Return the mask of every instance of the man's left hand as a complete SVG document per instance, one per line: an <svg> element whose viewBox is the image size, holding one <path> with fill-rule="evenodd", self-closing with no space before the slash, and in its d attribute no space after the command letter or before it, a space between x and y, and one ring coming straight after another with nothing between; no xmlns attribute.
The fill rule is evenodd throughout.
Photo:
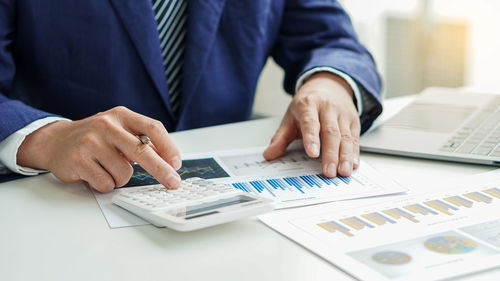
<svg viewBox="0 0 500 281"><path fill-rule="evenodd" d="M308 156L315 158L319 157L321 152L322 171L326 177L349 176L353 170L359 165L359 147L360 125L358 113L353 102L353 91L344 79L336 75L325 72L321 72L312 75L300 88L295 95L278 129L264 153L265 160L273 160L284 154L288 145L294 140L302 137L305 150Z"/></svg>

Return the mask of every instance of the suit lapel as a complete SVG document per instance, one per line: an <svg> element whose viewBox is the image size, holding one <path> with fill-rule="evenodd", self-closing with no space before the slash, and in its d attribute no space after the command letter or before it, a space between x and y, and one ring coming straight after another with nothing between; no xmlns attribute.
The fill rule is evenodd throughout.
<svg viewBox="0 0 500 281"><path fill-rule="evenodd" d="M166 79L163 66L159 39L157 29L157 25L152 8L152 2L149 0L109 0L119 17L128 33L138 52L143 62L145 67L162 98L171 118L173 117L169 99Z"/></svg>
<svg viewBox="0 0 500 281"><path fill-rule="evenodd" d="M188 18L186 40L186 46L184 58L182 85L181 118L184 111L196 89L205 66L210 51L213 45L219 22L226 0L186 0L188 3Z"/></svg>

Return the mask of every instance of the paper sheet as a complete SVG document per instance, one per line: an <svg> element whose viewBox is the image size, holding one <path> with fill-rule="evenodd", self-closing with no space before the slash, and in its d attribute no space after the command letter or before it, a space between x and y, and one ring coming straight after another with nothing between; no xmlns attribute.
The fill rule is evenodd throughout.
<svg viewBox="0 0 500 281"><path fill-rule="evenodd" d="M374 170L370 165L362 161L359 168L349 177L329 179L321 175L320 159L310 159L300 147L300 143L291 147L284 156L277 160L268 162L262 157L263 147L198 154L189 154L183 155L183 167L178 171L183 179L194 177L200 177L231 185L236 188L274 200L277 209L302 206L327 202L383 195L404 192L405 189L387 177ZM147 223L141 219L112 204L110 199L124 189L120 188L106 194L93 192L111 228L137 225ZM138 166L134 166L134 175L125 187L152 184L158 183L148 173Z"/></svg>
<svg viewBox="0 0 500 281"><path fill-rule="evenodd" d="M397 195L392 200L382 199L365 199L358 202L326 204L266 214L259 217L265 224L314 252L358 278L364 280L435 280L470 273L500 265L500 173L500 169L492 172L470 177L439 193L418 195Z"/></svg>

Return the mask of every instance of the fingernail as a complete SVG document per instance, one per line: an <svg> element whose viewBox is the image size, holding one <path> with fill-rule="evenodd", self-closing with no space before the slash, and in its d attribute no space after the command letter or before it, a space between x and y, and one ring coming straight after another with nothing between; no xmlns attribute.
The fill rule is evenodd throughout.
<svg viewBox="0 0 500 281"><path fill-rule="evenodd" d="M352 164L350 162L346 161L341 164L341 170L342 170L346 173L350 174L352 170Z"/></svg>
<svg viewBox="0 0 500 281"><path fill-rule="evenodd" d="M309 146L309 150L313 156L319 156L319 148L317 144L312 144L310 145Z"/></svg>
<svg viewBox="0 0 500 281"><path fill-rule="evenodd" d="M173 157L171 161L172 161L173 167L176 170L180 169L182 166L182 162L178 156L174 156L176 157Z"/></svg>
<svg viewBox="0 0 500 281"><path fill-rule="evenodd" d="M355 165L359 165L360 161L359 158L354 158L353 162L354 162Z"/></svg>
<svg viewBox="0 0 500 281"><path fill-rule="evenodd" d="M327 171L329 175L333 177L334 175L335 177L336 173L337 168L335 164L334 163L330 163L327 167Z"/></svg>
<svg viewBox="0 0 500 281"><path fill-rule="evenodd" d="M166 181L168 185L168 188L177 188L180 184L181 180L179 176L176 174L172 173L167 177Z"/></svg>

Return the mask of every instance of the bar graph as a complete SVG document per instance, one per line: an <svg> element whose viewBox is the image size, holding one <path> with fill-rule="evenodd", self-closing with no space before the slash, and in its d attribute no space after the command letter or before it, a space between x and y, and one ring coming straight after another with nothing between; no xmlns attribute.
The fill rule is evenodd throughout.
<svg viewBox="0 0 500 281"><path fill-rule="evenodd" d="M470 208L473 206L473 202L463 198L464 197L458 196L454 196L450 197L444 198L444 200L458 207L463 206L469 208Z"/></svg>
<svg viewBox="0 0 500 281"><path fill-rule="evenodd" d="M341 233L348 237L354 237L356 232L365 231L391 225L396 225L404 221L410 222L416 224L422 222L423 218L431 216L440 219L455 215L464 210L470 210L476 207L487 207L500 202L500 189L496 188L491 188L478 191L468 192L451 196L443 196L442 198L431 200L424 200L414 203L387 209L381 207L378 211L366 212L357 216L349 216L339 218L325 222L316 223L316 225L331 233Z"/></svg>
<svg viewBox="0 0 500 281"><path fill-rule="evenodd" d="M483 202L489 204L492 202L492 198L484 194L477 192L471 192L463 195L468 198L477 202Z"/></svg>
<svg viewBox="0 0 500 281"><path fill-rule="evenodd" d="M429 201L422 203L440 212L450 216L454 214L448 210L457 210L459 209L446 203L440 200L431 200L433 201Z"/></svg>
<svg viewBox="0 0 500 281"><path fill-rule="evenodd" d="M363 179L363 176L359 174L348 177L344 177L328 178L320 174L314 174L312 175L307 175L288 177L267 179L251 181L246 181L231 183L232 186L246 192L275 197L279 197L279 193L293 193L308 194L314 192L318 192L322 189L331 189L337 187L349 186L354 181L358 186L371 187L366 184L366 179Z"/></svg>
<svg viewBox="0 0 500 281"><path fill-rule="evenodd" d="M347 225L356 230L360 230L366 227L373 228L375 227L368 223L367 223L361 219L360 219L356 217L349 217L351 218L340 219L341 222Z"/></svg>
<svg viewBox="0 0 500 281"><path fill-rule="evenodd" d="M412 215L405 211L398 208L394 208L394 209L385 210L382 212L398 220L404 218L411 221L415 223L416 223L420 222Z"/></svg>
<svg viewBox="0 0 500 281"><path fill-rule="evenodd" d="M403 208L413 213L418 214L426 215L430 214L434 215L438 215L439 214L431 209L425 207L420 204L411 204L413 205L404 206Z"/></svg>
<svg viewBox="0 0 500 281"><path fill-rule="evenodd" d="M338 231L344 234L349 237L355 236L350 232L350 230L349 229L333 221L334 222L327 222L318 224L318 226L319 226L329 232L333 232L331 233Z"/></svg>
<svg viewBox="0 0 500 281"><path fill-rule="evenodd" d="M397 222L376 212L374 212L372 213L361 215L364 218L377 225L382 225L386 223L390 223L393 224Z"/></svg>
<svg viewBox="0 0 500 281"><path fill-rule="evenodd" d="M498 188L492 188L490 189L484 190L483 192L487 193L489 195L497 198L500 199L500 189Z"/></svg>

